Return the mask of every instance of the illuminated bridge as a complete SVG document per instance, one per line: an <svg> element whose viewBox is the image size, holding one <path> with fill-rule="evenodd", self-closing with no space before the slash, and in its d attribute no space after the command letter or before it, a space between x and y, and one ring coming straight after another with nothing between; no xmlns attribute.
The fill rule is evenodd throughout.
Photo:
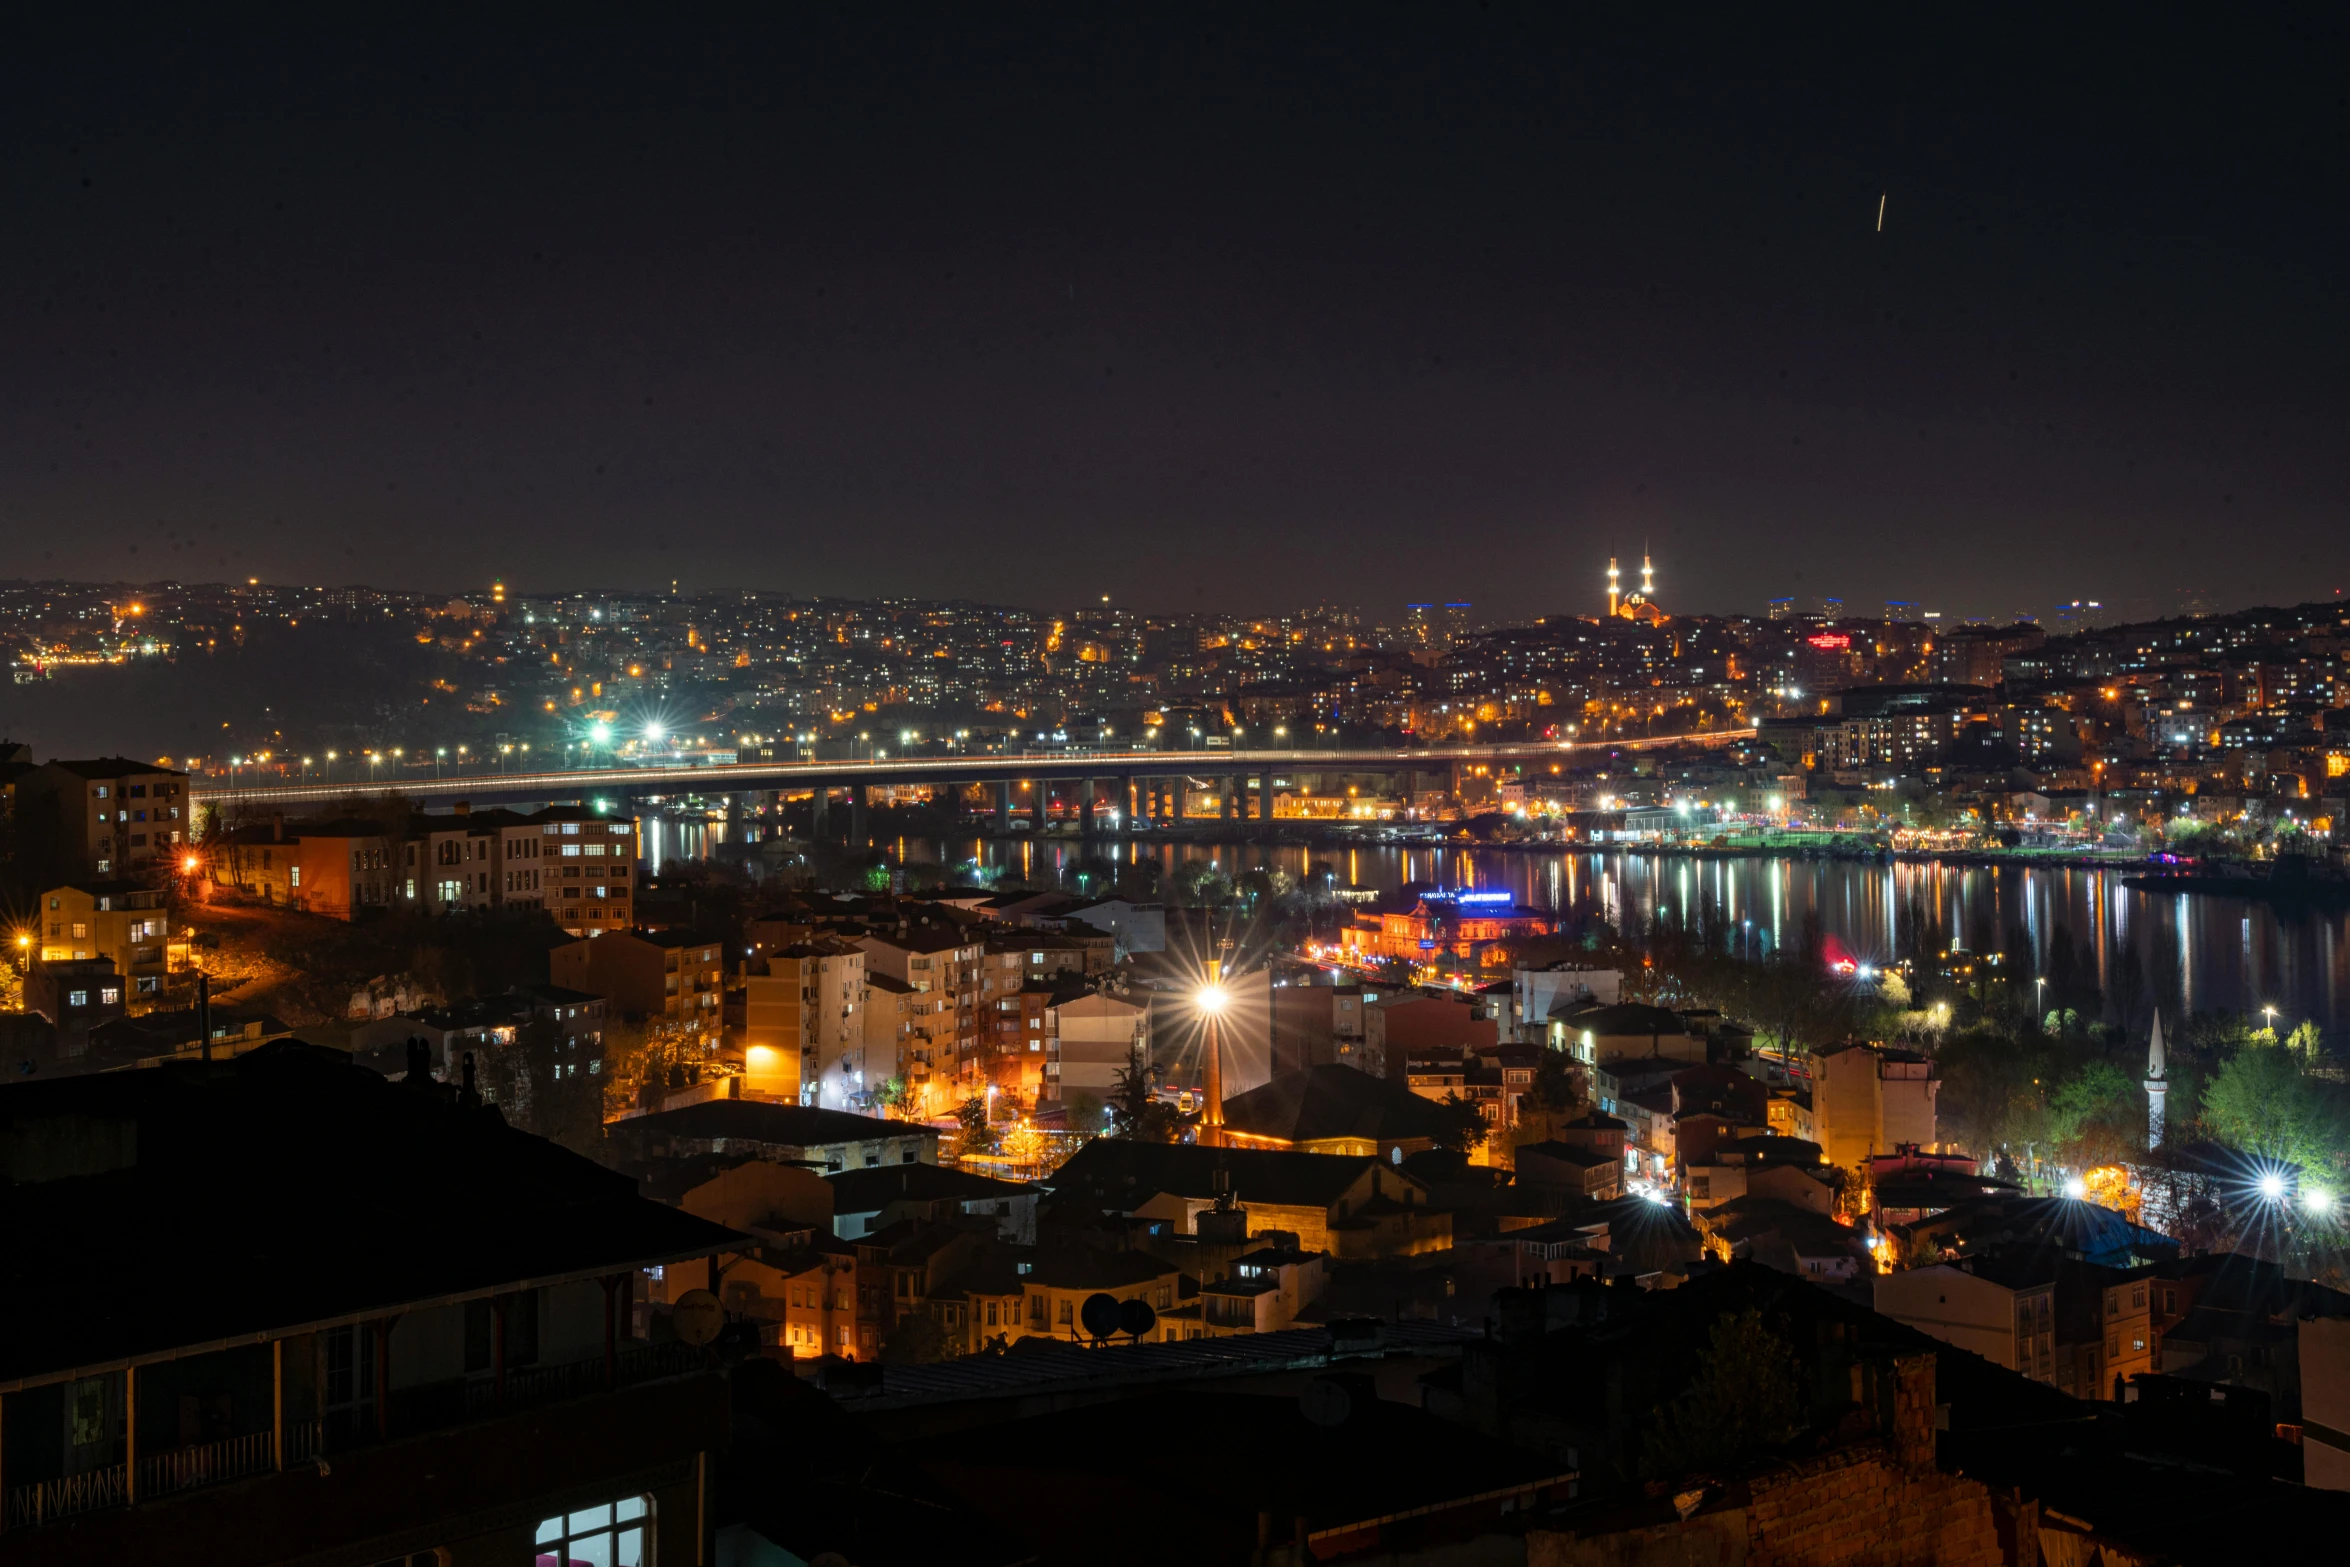
<svg viewBox="0 0 2350 1567"><path fill-rule="evenodd" d="M195 802L255 811L304 811L330 807L356 793L393 788L418 806L639 800L650 797L814 793L821 802L831 790L847 790L852 805L862 805L865 786L900 785L939 787L996 784L998 817L1009 815L1011 784L1114 781L1114 800L1135 801L1163 796L1150 785L1166 779L1226 779L1225 800L1245 800L1246 784L1255 781L1261 817L1269 820L1274 774L1286 773L1426 775L1451 787L1460 769L1479 765L1560 764L1609 753L1694 745L1715 747L1753 736L1754 729L1741 728L1690 734L1592 742L1545 742L1424 748L1121 750L1057 749L1053 751L625 767L421 776L412 768L325 781L251 782L199 777L189 787ZM1138 803L1121 809L1157 814Z"/></svg>

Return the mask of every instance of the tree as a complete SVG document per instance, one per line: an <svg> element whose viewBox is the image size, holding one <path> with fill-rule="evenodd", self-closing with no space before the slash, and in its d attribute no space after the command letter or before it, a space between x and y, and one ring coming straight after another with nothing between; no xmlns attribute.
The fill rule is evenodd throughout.
<svg viewBox="0 0 2350 1567"><path fill-rule="evenodd" d="M1157 1068L1138 1061L1119 1071L1113 1083L1110 1107L1115 1123L1114 1135L1136 1141L1173 1142L1180 1129L1180 1118L1174 1108L1156 1096Z"/></svg>
<svg viewBox="0 0 2350 1567"><path fill-rule="evenodd" d="M1449 1093L1437 1105L1443 1119L1433 1137L1439 1147L1465 1153L1479 1146L1488 1134L1489 1127L1485 1117L1477 1105L1460 1097L1457 1093Z"/></svg>
<svg viewBox="0 0 2350 1567"><path fill-rule="evenodd" d="M1677 1399L1654 1412L1647 1437L1645 1467L1652 1476L1670 1479L1698 1470L1724 1471L1764 1449L1790 1442L1801 1430L1802 1397L1792 1346L1765 1322L1759 1310L1752 1307L1716 1318L1692 1380Z"/></svg>
<svg viewBox="0 0 2350 1567"><path fill-rule="evenodd" d="M2223 1064L2204 1092L2202 1110L2204 1126L2216 1139L2244 1153L2276 1159L2307 1171L2332 1173L2343 1153L2343 1134L2319 1082L2304 1074L2300 1061L2292 1051L2269 1043L2250 1043Z"/></svg>
<svg viewBox="0 0 2350 1567"><path fill-rule="evenodd" d="M2065 1158L2078 1167L2116 1163L2138 1150L2147 1121L2137 1086L2113 1063L2100 1059L2089 1062L2082 1071L2061 1086L2050 1099L2048 1115L2049 1134Z"/></svg>
<svg viewBox="0 0 2350 1567"><path fill-rule="evenodd" d="M997 1151L1001 1137L990 1120L988 1098L984 1093L971 1095L962 1102L956 1112L961 1127L959 1150L965 1156L991 1154Z"/></svg>

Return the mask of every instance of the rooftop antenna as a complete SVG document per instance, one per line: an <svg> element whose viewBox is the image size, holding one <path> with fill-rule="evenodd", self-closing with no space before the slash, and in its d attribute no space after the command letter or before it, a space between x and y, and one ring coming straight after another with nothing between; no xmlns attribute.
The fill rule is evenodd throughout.
<svg viewBox="0 0 2350 1567"><path fill-rule="evenodd" d="M196 1008L196 1020L198 1029L201 1061L208 1063L212 1061L212 1034L210 1021L209 974L199 970L197 981Z"/></svg>

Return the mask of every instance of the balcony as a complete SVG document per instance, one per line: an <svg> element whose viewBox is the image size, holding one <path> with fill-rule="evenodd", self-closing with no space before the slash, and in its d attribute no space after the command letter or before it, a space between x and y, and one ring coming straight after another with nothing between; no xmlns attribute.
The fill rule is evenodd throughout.
<svg viewBox="0 0 2350 1567"><path fill-rule="evenodd" d="M82 1473L10 1488L7 1493L4 1527L12 1531L99 1510L152 1500L179 1492L221 1484L285 1467L276 1460L274 1432L264 1431L185 1446L138 1458L136 1493L130 1488L131 1464L123 1460ZM320 1422L310 1421L287 1426L287 1465L308 1462L320 1449Z"/></svg>
<svg viewBox="0 0 2350 1567"><path fill-rule="evenodd" d="M117 1460L79 1473L8 1486L0 1513L0 1532L28 1529L89 1513L129 1507L309 1463L318 1458L701 1372L710 1363L705 1352L689 1344L636 1344L620 1350L608 1364L602 1356L554 1365L510 1369L501 1380L473 1377L395 1390L380 1417L373 1401L331 1410L324 1418L283 1422L284 1456L279 1459L277 1430L264 1430Z"/></svg>

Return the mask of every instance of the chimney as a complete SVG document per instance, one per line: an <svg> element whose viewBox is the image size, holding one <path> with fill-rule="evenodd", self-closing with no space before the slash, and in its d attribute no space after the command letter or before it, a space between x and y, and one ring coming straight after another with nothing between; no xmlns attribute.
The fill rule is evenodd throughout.
<svg viewBox="0 0 2350 1567"><path fill-rule="evenodd" d="M470 812L470 800L460 800L454 803L454 814L460 817L468 816Z"/></svg>
<svg viewBox="0 0 2350 1567"><path fill-rule="evenodd" d="M282 843L284 839L284 817L282 812L273 814L272 821L272 841Z"/></svg>

